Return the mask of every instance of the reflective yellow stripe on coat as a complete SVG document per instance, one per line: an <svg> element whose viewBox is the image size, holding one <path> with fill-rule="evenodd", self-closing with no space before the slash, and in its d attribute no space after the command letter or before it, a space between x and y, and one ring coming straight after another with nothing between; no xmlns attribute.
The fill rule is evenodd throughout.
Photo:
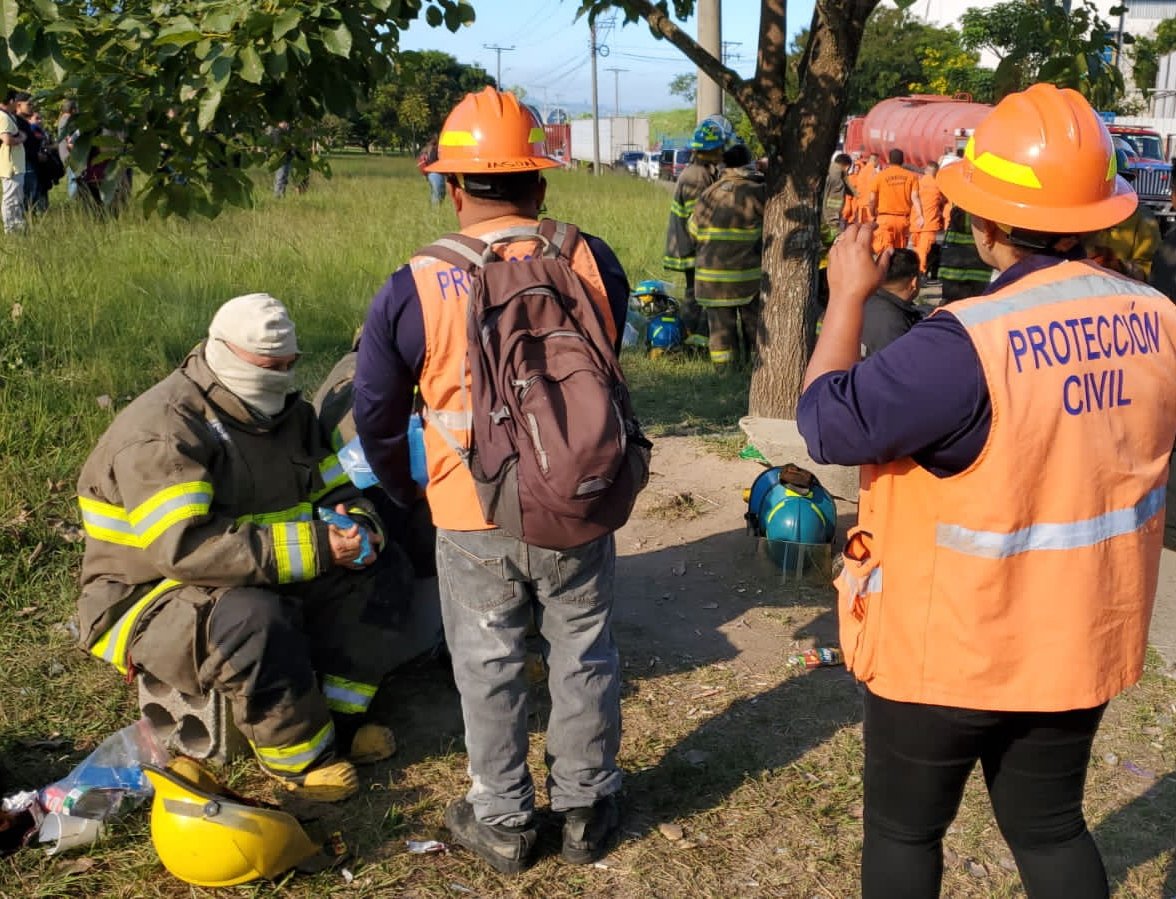
<svg viewBox="0 0 1176 899"><path fill-rule="evenodd" d="M162 489L128 512L123 507L87 497L78 497L85 533L93 539L143 549L148 547L172 526L178 523L207 515L213 498L213 490L210 483L201 481L181 483Z"/></svg>
<svg viewBox="0 0 1176 899"><path fill-rule="evenodd" d="M377 686L349 680L338 676L328 674L323 676L322 691L330 710L345 714L358 714L367 711L377 691Z"/></svg>
<svg viewBox="0 0 1176 899"><path fill-rule="evenodd" d="M260 762L268 769L275 772L294 774L301 773L320 757L334 743L335 733L333 723L329 723L308 740L282 747L269 747L256 744L251 744Z"/></svg>
<svg viewBox="0 0 1176 899"><path fill-rule="evenodd" d="M168 591L181 585L178 581L165 579L134 603L118 620L90 649L91 654L110 663L121 673L125 675L128 670L128 646L137 622L153 601Z"/></svg>

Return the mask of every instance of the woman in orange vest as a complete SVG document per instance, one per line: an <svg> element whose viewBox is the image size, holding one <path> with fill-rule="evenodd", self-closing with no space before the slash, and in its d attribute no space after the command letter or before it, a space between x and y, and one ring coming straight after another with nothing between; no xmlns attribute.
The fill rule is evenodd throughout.
<svg viewBox="0 0 1176 899"><path fill-rule="evenodd" d="M887 267L889 252L873 260L870 227L848 228L830 250L828 307L798 409L798 424L816 461L861 466L860 524L850 532L838 585L841 641L848 667L865 686L863 898L927 899L940 894L943 837L957 811L969 774L979 761L997 819L1030 897L1107 898L1107 875L1081 810L1092 741L1108 701L1141 676L1161 550L1168 463L1176 432L1176 307L1156 290L1083 260L1079 236L1120 222L1132 213L1138 198L1116 173L1111 136L1087 102L1076 92L1040 83L1004 99L977 128L961 162L939 172L938 185L951 201L971 214L979 255L1000 272L983 295L951 304L857 365L863 305Z"/></svg>

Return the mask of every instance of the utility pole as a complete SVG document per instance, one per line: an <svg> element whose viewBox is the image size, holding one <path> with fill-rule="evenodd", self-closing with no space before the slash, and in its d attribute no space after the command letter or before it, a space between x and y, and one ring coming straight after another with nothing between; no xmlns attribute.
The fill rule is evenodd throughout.
<svg viewBox="0 0 1176 899"><path fill-rule="evenodd" d="M590 26L591 78L591 91L593 122L593 176L600 176L600 141L597 62L598 49L597 40L597 29L594 21Z"/></svg>
<svg viewBox="0 0 1176 899"><path fill-rule="evenodd" d="M740 54L730 52L731 49L742 46L742 42L736 41L721 41L722 53L722 64L727 66L730 61L741 59ZM725 117L725 92L720 89L720 109Z"/></svg>
<svg viewBox="0 0 1176 899"><path fill-rule="evenodd" d="M496 80L496 85L499 90L503 90L501 75L501 56L504 51L508 52L516 50L515 46L503 46L484 44L484 48L490 50L495 51L497 55Z"/></svg>
<svg viewBox="0 0 1176 899"><path fill-rule="evenodd" d="M614 67L610 67L605 70L614 73L614 115L619 117L620 113L619 108L619 74L630 71L627 69Z"/></svg>
<svg viewBox="0 0 1176 899"><path fill-rule="evenodd" d="M716 59L722 59L721 14L721 0L697 0L697 43ZM697 75L697 118L699 122L711 116L723 113L720 86L699 68Z"/></svg>

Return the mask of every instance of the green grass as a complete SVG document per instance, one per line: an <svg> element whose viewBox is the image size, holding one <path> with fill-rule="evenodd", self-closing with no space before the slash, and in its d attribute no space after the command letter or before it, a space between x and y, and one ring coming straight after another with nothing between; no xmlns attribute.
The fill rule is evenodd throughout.
<svg viewBox="0 0 1176 899"><path fill-rule="evenodd" d="M134 216L103 224L58 208L27 237L0 239L0 749L4 793L61 777L98 742L137 714L131 692L114 672L78 650L65 624L73 613L81 552L73 494L77 472L98 436L125 402L167 373L200 337L218 303L240 292L267 290L291 305L305 354L299 377L313 387L348 345L371 296L410 252L455 225L450 207L433 210L411 160L351 155L335 161L334 180L316 179L309 194L277 202L262 194L255 209L230 211L213 222L145 222ZM134 813L113 826L110 839L87 854L88 870L29 849L0 862L0 899L103 896L112 899L203 897L448 897L469 895L523 897L854 896L860 843L861 749L857 694L846 676L829 670L802 674L778 664L700 664L667 656L654 662L639 644L626 648L624 767L628 773L626 839L604 868L575 869L547 860L517 879L499 878L464 852L445 857L407 855L403 839L440 837L442 808L466 783L460 716L441 670L428 666L397 675L381 693L379 713L395 728L402 747L391 763L365 773L365 793L319 824L342 830L353 851L350 886L337 871L217 892L188 887L164 874L151 848L145 813ZM1155 674L1154 658L1144 682L1113 703L1095 750L1096 760L1111 753L1159 775L1154 783L1102 762L1092 766L1087 807L1120 897L1152 897L1176 893L1172 843L1176 686ZM710 450L729 458L743 443L734 426L746 408L746 377L716 375L704 359L679 356L653 360L627 353L624 361L639 412L652 435L697 434ZM629 178L552 173L548 210L609 240L633 280L659 276L668 195L661 187ZM947 866L944 896L1020 896L985 798L973 783L948 846L960 861ZM829 591L780 600L777 581L752 584L753 573L738 571L710 588L725 607L762 586L763 596L740 612L738 626L752 628L786 652L802 629L830 611ZM685 494L645 526L660 534L722 517ZM269 793L250 761L230 770L232 786L247 793ZM686 839L672 843L658 833L657 824L672 821L682 824ZM982 881L967 873L966 859L983 861L991 875ZM61 734L67 748L55 751L27 744ZM627 561L670 572L670 564L646 554ZM543 770L542 740L535 740L530 758L534 771ZM542 700L532 730L546 724Z"/></svg>

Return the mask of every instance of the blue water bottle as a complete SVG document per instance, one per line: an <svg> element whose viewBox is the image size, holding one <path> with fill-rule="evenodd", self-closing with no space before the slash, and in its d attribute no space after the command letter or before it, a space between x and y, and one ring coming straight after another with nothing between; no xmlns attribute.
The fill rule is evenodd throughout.
<svg viewBox="0 0 1176 899"><path fill-rule="evenodd" d="M408 437L410 464L410 473L413 481L423 488L427 485L429 481L424 442L423 422L420 413L413 413L410 417L408 431Z"/></svg>

